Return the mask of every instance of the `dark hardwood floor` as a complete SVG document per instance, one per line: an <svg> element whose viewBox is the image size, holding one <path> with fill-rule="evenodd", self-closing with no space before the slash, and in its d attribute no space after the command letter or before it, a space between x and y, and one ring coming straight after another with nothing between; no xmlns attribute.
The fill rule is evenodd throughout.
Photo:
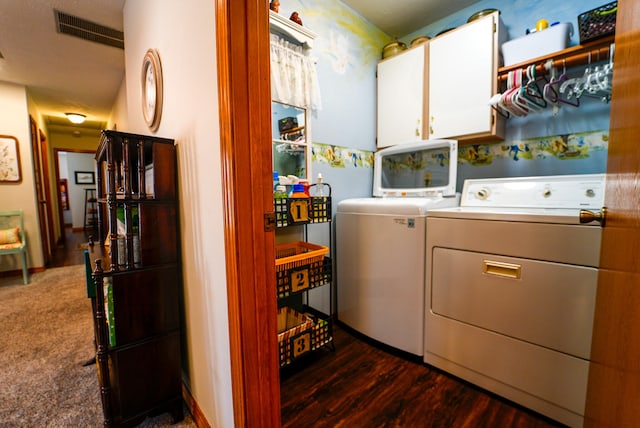
<svg viewBox="0 0 640 428"><path fill-rule="evenodd" d="M344 328L337 326L335 330L335 351L323 350L302 360L295 366L285 368L281 374L282 423L284 427L402 427L529 428L562 427L560 424L427 365L386 351Z"/></svg>
<svg viewBox="0 0 640 428"><path fill-rule="evenodd" d="M97 233L90 230L74 231L69 227L65 227L65 242L57 247L52 255L50 262L48 266L50 268L84 264L84 249L89 248L92 260L101 257L101 247L95 244L92 248L88 246L90 236Z"/></svg>
<svg viewBox="0 0 640 428"><path fill-rule="evenodd" d="M360 428L390 427L451 428L539 428L558 427L562 425L423 363L416 358L410 358L388 351L346 328L334 326L335 352L327 349L314 353L281 372L282 427L337 427ZM83 252L88 243L91 232L80 231L74 232L67 227L65 245L57 247L49 267L60 267L85 263ZM92 250L92 260L99 257L100 246L95 245Z"/></svg>

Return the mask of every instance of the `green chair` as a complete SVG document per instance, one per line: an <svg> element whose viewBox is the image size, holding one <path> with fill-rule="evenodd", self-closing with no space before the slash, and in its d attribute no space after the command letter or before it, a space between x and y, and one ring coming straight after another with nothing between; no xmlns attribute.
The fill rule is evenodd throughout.
<svg viewBox="0 0 640 428"><path fill-rule="evenodd" d="M6 255L19 254L22 260L22 265L23 279L24 285L29 283L28 275L26 238L22 210L12 210L10 211L0 211L0 256Z"/></svg>

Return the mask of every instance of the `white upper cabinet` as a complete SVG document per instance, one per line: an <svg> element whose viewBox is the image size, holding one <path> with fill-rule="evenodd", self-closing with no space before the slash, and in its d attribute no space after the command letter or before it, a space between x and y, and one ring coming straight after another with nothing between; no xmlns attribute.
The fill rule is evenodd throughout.
<svg viewBox="0 0 640 428"><path fill-rule="evenodd" d="M434 39L429 42L429 84L429 139L449 138L463 140L490 141L504 139L504 119L489 106L489 101L497 90L500 43L506 34L499 18L499 12L494 13L473 21Z"/></svg>
<svg viewBox="0 0 640 428"><path fill-rule="evenodd" d="M377 144L379 148L426 139L427 99L427 79L428 43L423 43L377 63Z"/></svg>

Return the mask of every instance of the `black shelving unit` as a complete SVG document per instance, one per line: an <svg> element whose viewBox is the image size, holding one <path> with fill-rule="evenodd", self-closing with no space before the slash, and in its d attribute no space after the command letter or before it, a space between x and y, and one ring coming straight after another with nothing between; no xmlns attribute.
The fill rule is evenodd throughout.
<svg viewBox="0 0 640 428"><path fill-rule="evenodd" d="M308 198L284 198L274 199L277 228L287 228L298 227L303 228L302 232L303 240L276 245L276 279L278 306L278 324L279 362L282 369L300 358L310 353L326 347L334 350L333 333L333 289L332 260L330 256L331 244L327 247L307 242L307 225L325 223L328 229L329 242L331 243L331 233L332 217L330 187L325 183L329 196L312 196ZM329 313L324 313L308 305L308 294L310 290L325 286L329 288Z"/></svg>

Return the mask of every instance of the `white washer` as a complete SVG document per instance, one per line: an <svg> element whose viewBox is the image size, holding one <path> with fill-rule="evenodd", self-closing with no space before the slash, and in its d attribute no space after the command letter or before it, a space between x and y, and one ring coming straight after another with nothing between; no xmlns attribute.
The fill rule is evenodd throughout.
<svg viewBox="0 0 640 428"><path fill-rule="evenodd" d="M580 224L579 209L599 211L604 203L605 178L604 174L465 180L460 207L429 211L427 221L427 252L425 336L424 361L570 426L583 426L602 227L598 223Z"/></svg>
<svg viewBox="0 0 640 428"><path fill-rule="evenodd" d="M424 349L424 278L426 215L430 208L458 206L459 196L455 192L457 160L457 141L428 141L381 150L375 154L374 181L374 198L347 199L338 203L336 216L337 314L339 321L367 336L392 347L420 356Z"/></svg>

